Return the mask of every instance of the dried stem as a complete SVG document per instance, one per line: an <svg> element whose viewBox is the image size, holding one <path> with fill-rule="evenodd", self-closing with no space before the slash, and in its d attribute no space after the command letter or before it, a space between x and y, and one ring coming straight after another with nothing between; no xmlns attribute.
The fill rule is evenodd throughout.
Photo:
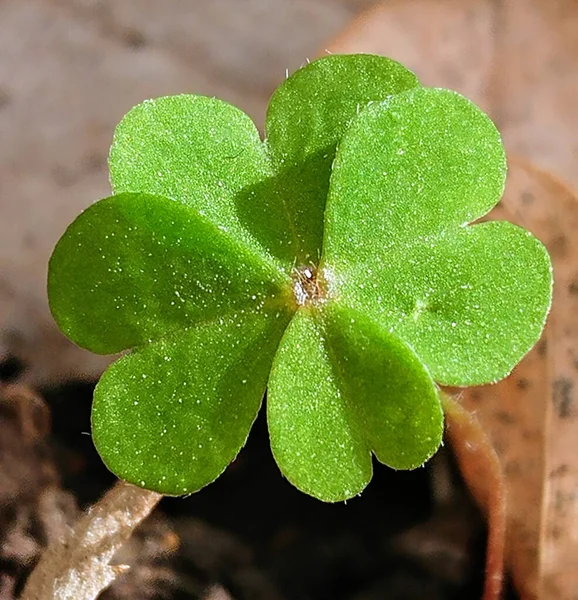
<svg viewBox="0 0 578 600"><path fill-rule="evenodd" d="M126 565L110 566L110 561L115 553L130 536L133 531L150 513L162 497L157 493L141 489L123 482L119 482L81 517L75 526L69 530L63 539L54 540L45 551L36 567L28 580L20 600L94 600L120 574L129 569Z"/></svg>
<svg viewBox="0 0 578 600"><path fill-rule="evenodd" d="M457 400L442 392L441 397L447 422L447 432L463 476L477 501L486 515L488 523L488 535L486 561L486 575L483 600L498 600L501 596L504 574L505 536L506 530L506 495L504 475L500 460L488 437L474 415L465 409Z"/></svg>

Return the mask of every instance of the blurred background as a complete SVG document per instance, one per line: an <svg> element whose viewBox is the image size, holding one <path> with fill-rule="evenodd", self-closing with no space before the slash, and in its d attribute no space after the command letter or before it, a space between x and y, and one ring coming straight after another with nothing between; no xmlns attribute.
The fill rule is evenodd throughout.
<svg viewBox="0 0 578 600"><path fill-rule="evenodd" d="M578 403L574 401L578 369L578 210L574 191L578 185L578 3L573 0L245 0L0 0L0 600L14 600L43 547L115 482L94 451L89 434L92 389L107 360L74 348L57 330L48 311L45 287L47 262L56 241L77 213L109 192L106 158L115 125L132 106L147 98L184 92L217 96L241 107L261 126L270 94L289 72L324 52L374 52L391 56L415 70L425 85L454 88L471 98L492 116L502 131L512 170L500 216L523 224L547 244L554 260L557 285L552 316L542 343L505 384L463 393L461 402L476 413L501 458L509 492L507 556L513 583L508 580L504 598L575 600L578 553ZM445 448L424 469L398 474L376 464L374 480L362 496L345 505L324 505L294 490L280 475L270 453L265 422L261 414L246 447L220 480L192 498L164 501L117 559L135 566L102 596L108 600L192 598L202 600L284 600L480 599L484 580L485 520L462 480L452 454ZM479 476L472 488L484 497L488 483Z"/></svg>

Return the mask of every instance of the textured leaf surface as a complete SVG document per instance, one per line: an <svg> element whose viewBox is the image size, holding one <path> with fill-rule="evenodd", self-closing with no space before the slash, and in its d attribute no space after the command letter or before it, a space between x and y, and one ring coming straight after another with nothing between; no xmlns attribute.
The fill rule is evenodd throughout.
<svg viewBox="0 0 578 600"><path fill-rule="evenodd" d="M177 95L147 101L133 108L123 119L116 130L109 158L111 182L115 192L147 192L182 201L197 209L199 213L243 243L253 247L258 245L273 254L286 257L290 240L286 217L280 204L267 201L273 174L265 147L252 120L239 109L218 99L192 95Z"/></svg>
<svg viewBox="0 0 578 600"><path fill-rule="evenodd" d="M474 385L498 380L504 377L539 339L551 301L552 276L550 259L543 245L528 232L507 222L491 222L457 229L386 255L380 260L353 267L341 276L336 294L342 302L366 313L402 338L414 349L430 370L436 382L453 385Z"/></svg>
<svg viewBox="0 0 578 600"><path fill-rule="evenodd" d="M361 492L370 481L372 472L370 448L363 438L344 398L327 352L326 343L321 324L315 316L307 311L297 311L282 340L271 371L267 395L267 414L272 452L281 470L291 483L303 491L321 500L334 502L344 500Z"/></svg>
<svg viewBox="0 0 578 600"><path fill-rule="evenodd" d="M416 354L403 342L363 314L350 309L346 310L328 304L325 318L329 354L344 395L352 409L366 439L379 461L397 469L411 469L420 466L434 454L441 442L443 430L443 414L436 386L428 372Z"/></svg>
<svg viewBox="0 0 578 600"><path fill-rule="evenodd" d="M94 442L106 465L118 476L137 485L166 494L176 495L194 492L216 479L233 459L244 444L261 403L273 357L288 318L283 312L263 315L245 313L223 318L146 346L114 363L105 373L96 388L92 419Z"/></svg>
<svg viewBox="0 0 578 600"><path fill-rule="evenodd" d="M118 127L110 158L112 184L120 194L94 205L72 225L54 253L49 284L52 309L62 328L79 343L102 353L137 347L108 370L97 387L93 416L95 442L107 465L122 478L165 494L194 492L216 478L239 451L257 412L270 372L268 414L272 449L282 471L298 488L325 501L340 501L358 494L371 479L372 455L394 468L409 469L423 464L441 444L443 417L434 380L460 385L492 381L505 376L539 336L551 298L551 266L543 247L530 234L503 222L465 227L493 208L503 191L506 165L500 137L492 122L465 98L446 90L420 88L414 76L398 64L374 55L325 58L297 72L275 93L269 109L265 145L247 116L224 102L196 96L181 96L146 102L132 110Z"/></svg>
<svg viewBox="0 0 578 600"><path fill-rule="evenodd" d="M332 262L374 260L390 249L471 221L484 215L497 203L503 191L506 171L505 156L498 131L488 117L467 99L449 90L417 88L368 107L351 126L341 141L333 168L325 221L324 258Z"/></svg>
<svg viewBox="0 0 578 600"><path fill-rule="evenodd" d="M266 124L267 142L275 169L279 173L277 187L292 223L293 234L299 263L306 264L319 259L323 232L323 212L325 208L331 165L335 156L336 145L351 121L368 102L380 100L418 85L416 76L398 63L384 57L360 54L352 56L326 56L304 67L292 75L275 91L269 106Z"/></svg>
<svg viewBox="0 0 578 600"><path fill-rule="evenodd" d="M259 255L236 243L232 238L186 204L157 196L124 193L101 201L93 205L77 218L58 243L50 262L49 291L51 309L61 329L78 344L99 353L112 353L156 339L178 329L238 311L263 312L268 307L281 304L281 288L291 284L277 268Z"/></svg>
<svg viewBox="0 0 578 600"><path fill-rule="evenodd" d="M272 450L282 471L291 482L303 491L325 501L341 501L358 494L369 482L372 471L370 450L374 451L378 459L395 468L413 468L424 463L439 446L443 428L443 417L434 383L414 353L404 344L357 313L339 310L334 306L323 319L318 313L298 311L284 336L271 373L268 395L268 416Z"/></svg>

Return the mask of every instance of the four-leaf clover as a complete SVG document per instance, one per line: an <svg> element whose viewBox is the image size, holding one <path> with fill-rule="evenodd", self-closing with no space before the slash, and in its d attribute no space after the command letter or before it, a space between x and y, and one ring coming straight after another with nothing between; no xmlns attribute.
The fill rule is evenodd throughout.
<svg viewBox="0 0 578 600"><path fill-rule="evenodd" d="M523 229L504 222L469 223L486 214L501 198L507 166L500 136L490 119L464 97L447 90L422 88L413 74L394 61L372 55L327 56L300 69L277 89L269 106L264 143L252 121L237 108L214 98L185 95L148 100L129 112L117 128L109 159L114 196L95 203L74 221L56 247L49 268L49 303L60 328L79 345L104 355L131 349L105 372L95 390L92 421L94 442L108 467L120 477L141 486L174 496L194 492L216 479L243 447L267 387L267 416L273 453L283 474L301 490L325 501L343 500L358 494L372 478L372 456L395 469L412 469L424 463L440 446L444 418L435 383L465 386L503 379L539 338L551 302L551 264L543 245Z"/></svg>

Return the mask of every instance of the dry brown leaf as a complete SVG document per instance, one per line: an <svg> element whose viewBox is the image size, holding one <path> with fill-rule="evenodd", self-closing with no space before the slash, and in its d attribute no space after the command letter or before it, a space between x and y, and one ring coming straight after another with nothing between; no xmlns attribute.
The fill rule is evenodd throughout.
<svg viewBox="0 0 578 600"><path fill-rule="evenodd" d="M541 388L530 395L528 389L518 395L518 406L511 406L515 414L520 414L520 407L532 397L538 402L538 394L543 398L533 417L535 433L543 443L542 470L543 483L539 537L540 543L533 550L538 562L538 587L533 591L539 599L551 598L574 600L578 589L578 502L578 404L574 393L578 379L578 325L576 321L578 310L578 199L566 186L528 164L512 161L512 167L504 204L514 215L514 220L529 229L545 243L553 259L555 283L553 305L542 344L534 352L534 357L522 364L527 374ZM530 446L523 438L519 445L520 461L529 459L524 454ZM519 481L518 494L529 487L530 481ZM530 557L532 553L531 545L526 544ZM530 578L531 572L528 568L525 576ZM525 583L520 576L520 586ZM537 473L532 477L537 480Z"/></svg>
<svg viewBox="0 0 578 600"><path fill-rule="evenodd" d="M372 52L392 57L416 71L425 85L451 88L461 92L481 106L493 117L502 132L508 150L558 175L578 189L578 170L575 165L578 153L578 3L573 0L388 0L364 15L328 48L334 52Z"/></svg>
<svg viewBox="0 0 578 600"><path fill-rule="evenodd" d="M545 173L513 158L504 201L490 214L491 218L512 220L529 229L545 243L552 256L556 281L552 311L542 340L506 380L496 385L465 390L461 397L462 404L475 414L492 440L505 469L508 504L506 552L516 586L523 598L573 600L578 589L578 575L573 567L578 559L578 409L575 403L574 390L578 377L578 329L575 323L578 298L578 244L574 236L578 223L578 200L566 187Z"/></svg>

